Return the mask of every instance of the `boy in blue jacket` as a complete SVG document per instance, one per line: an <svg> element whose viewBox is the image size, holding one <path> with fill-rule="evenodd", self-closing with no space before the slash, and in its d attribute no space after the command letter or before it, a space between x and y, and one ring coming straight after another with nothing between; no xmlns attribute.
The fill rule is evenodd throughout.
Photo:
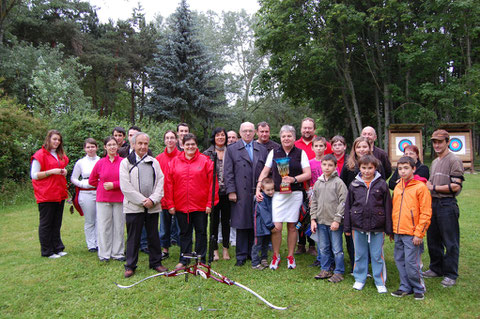
<svg viewBox="0 0 480 319"><path fill-rule="evenodd" d="M267 177L262 180L261 185L263 200L262 202L257 202L255 207L254 218L254 231L255 239L252 248L252 269L263 270L269 266L267 259L268 257L268 244L269 246L271 231L276 228L272 221L272 197L275 191L274 188L274 183L272 179ZM261 252L261 258L259 255Z"/></svg>

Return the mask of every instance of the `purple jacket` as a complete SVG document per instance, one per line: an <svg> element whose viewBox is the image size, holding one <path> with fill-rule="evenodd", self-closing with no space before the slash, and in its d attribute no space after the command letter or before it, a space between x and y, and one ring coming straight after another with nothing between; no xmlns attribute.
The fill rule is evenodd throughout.
<svg viewBox="0 0 480 319"><path fill-rule="evenodd" d="M392 234L392 202L388 185L377 171L375 176L371 183L369 189L358 173L354 181L350 184L347 199L345 204L344 225L344 233L351 233L353 229L358 231L371 232L384 232L388 234Z"/></svg>

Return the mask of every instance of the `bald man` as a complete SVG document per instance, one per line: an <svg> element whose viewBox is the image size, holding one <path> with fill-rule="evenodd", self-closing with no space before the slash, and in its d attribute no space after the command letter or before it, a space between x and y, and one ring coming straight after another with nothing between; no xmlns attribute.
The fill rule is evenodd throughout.
<svg viewBox="0 0 480 319"><path fill-rule="evenodd" d="M380 161L384 169L385 173L385 180L386 180L391 176L392 172L391 162L389 160L388 155L384 150L379 148L375 146L375 141L377 140L377 136L376 132L374 128L370 126L366 126L361 132L361 136L364 137L368 138L371 143L372 143L373 147L372 151L374 156Z"/></svg>

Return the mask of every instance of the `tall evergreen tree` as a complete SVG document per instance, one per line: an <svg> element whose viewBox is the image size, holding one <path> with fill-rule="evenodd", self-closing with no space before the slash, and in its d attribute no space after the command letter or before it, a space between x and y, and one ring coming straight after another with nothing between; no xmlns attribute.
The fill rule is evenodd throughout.
<svg viewBox="0 0 480 319"><path fill-rule="evenodd" d="M205 133L215 115L215 107L225 103L223 91L220 87L217 75L212 65L212 60L205 47L199 40L191 13L185 0L180 3L169 24L169 31L164 41L158 45L159 52L155 56L155 66L150 69L150 85L152 89L149 98L149 102L146 106L145 113L156 119L173 119L192 124L197 123L202 126Z"/></svg>

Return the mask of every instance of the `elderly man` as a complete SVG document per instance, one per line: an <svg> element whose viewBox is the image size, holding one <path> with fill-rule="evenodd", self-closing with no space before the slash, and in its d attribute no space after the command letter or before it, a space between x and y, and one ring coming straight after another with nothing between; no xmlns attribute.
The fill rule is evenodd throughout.
<svg viewBox="0 0 480 319"><path fill-rule="evenodd" d="M368 138L371 143L373 146L372 152L375 157L380 161L384 169L385 173L385 178L386 180L391 176L392 172L391 162L389 161L388 154L383 150L379 148L374 145L376 140L377 140L377 136L376 132L374 128L370 126L366 126L361 132L361 136L364 137Z"/></svg>
<svg viewBox="0 0 480 319"><path fill-rule="evenodd" d="M163 272L168 270L162 264L162 255L160 241L158 234L158 224L159 214L162 210L160 202L163 196L163 192L164 176L157 160L151 156L147 154L150 138L146 133L138 132L130 139L134 149L120 164L120 187L124 196L123 208L126 215L127 237L126 261L124 274L126 278L131 277L134 273L137 266L139 247L140 249L140 240L143 226L146 230L149 250L149 267L159 272Z"/></svg>
<svg viewBox="0 0 480 319"><path fill-rule="evenodd" d="M316 137L315 132L316 127L315 122L312 118L307 117L302 120L301 125L301 137L295 142L295 146L305 151L309 160L315 158L315 153L312 148L312 140ZM327 146L324 155L332 153L331 144L327 141Z"/></svg>
<svg viewBox="0 0 480 319"><path fill-rule="evenodd" d="M459 210L456 199L462 188L464 170L462 161L448 149L450 136L447 131L441 129L435 131L431 138L434 151L438 157L432 162L430 178L427 184L432 196L432 215L431 224L427 232L427 242L430 259L430 264L429 269L422 275L427 278L445 276L441 283L445 287L450 287L455 285L458 273L460 234L458 218L459 218Z"/></svg>
<svg viewBox="0 0 480 319"><path fill-rule="evenodd" d="M255 125L249 122L243 122L240 127L240 133L241 139L227 148L224 159L224 180L227 193L232 206L231 215L231 226L237 229L236 248L236 266L243 266L250 255L253 242L253 220L254 198L258 177L264 166L267 155L267 150L257 142L253 140L255 133Z"/></svg>
<svg viewBox="0 0 480 319"><path fill-rule="evenodd" d="M266 122L264 121L257 124L257 135L258 137L257 142L264 146L267 150L269 152L274 149L278 149L281 145L275 142L270 139L270 125Z"/></svg>

